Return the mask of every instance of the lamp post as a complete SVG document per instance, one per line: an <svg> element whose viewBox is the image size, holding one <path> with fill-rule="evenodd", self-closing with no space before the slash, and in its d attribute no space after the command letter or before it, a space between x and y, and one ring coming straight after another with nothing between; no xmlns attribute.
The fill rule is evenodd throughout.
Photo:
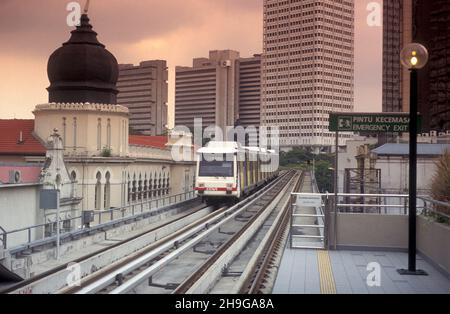
<svg viewBox="0 0 450 314"><path fill-rule="evenodd" d="M424 270L417 270L416 265L417 244L416 233L417 205L417 147L418 125L418 70L423 68L427 64L429 56L426 48L419 44L413 43L406 46L401 53L401 64L410 71L410 151L409 174L409 210L408 263L408 269L401 269L397 271L402 275L428 275Z"/></svg>

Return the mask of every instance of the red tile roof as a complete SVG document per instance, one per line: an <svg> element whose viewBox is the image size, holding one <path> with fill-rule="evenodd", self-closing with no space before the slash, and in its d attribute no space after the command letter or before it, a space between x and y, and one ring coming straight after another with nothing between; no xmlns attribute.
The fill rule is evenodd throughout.
<svg viewBox="0 0 450 314"><path fill-rule="evenodd" d="M130 135L129 138L129 145L142 146L143 146L162 149L166 149L166 145L168 142L168 137L166 136L146 136Z"/></svg>
<svg viewBox="0 0 450 314"><path fill-rule="evenodd" d="M32 134L34 130L34 120L0 120L0 155L19 155L40 156L46 154L46 149L36 137ZM20 132L22 132L22 137L23 141L19 144Z"/></svg>

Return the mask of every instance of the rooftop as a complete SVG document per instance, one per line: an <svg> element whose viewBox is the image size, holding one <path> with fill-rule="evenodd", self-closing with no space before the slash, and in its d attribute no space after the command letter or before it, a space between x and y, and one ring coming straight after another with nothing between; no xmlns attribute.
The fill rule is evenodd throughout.
<svg viewBox="0 0 450 314"><path fill-rule="evenodd" d="M166 136L148 136L134 135L130 135L129 138L129 145L137 146L152 147L150 148L166 149L166 145L168 142L168 137Z"/></svg>
<svg viewBox="0 0 450 314"><path fill-rule="evenodd" d="M34 120L0 120L0 155L18 155L41 156L46 155L46 147L33 135L34 127Z"/></svg>
<svg viewBox="0 0 450 314"><path fill-rule="evenodd" d="M373 150L373 152L379 155L402 156L409 155L409 144L388 143ZM439 156L444 154L445 150L450 150L450 144L417 144L417 152L419 156Z"/></svg>

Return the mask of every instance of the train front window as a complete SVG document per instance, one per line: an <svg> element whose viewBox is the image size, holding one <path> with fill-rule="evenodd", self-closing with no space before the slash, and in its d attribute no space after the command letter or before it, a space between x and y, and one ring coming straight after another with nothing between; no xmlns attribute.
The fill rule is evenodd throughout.
<svg viewBox="0 0 450 314"><path fill-rule="evenodd" d="M233 162L231 161L201 161L200 164L199 172L199 176L204 177L233 177L234 175L234 171Z"/></svg>

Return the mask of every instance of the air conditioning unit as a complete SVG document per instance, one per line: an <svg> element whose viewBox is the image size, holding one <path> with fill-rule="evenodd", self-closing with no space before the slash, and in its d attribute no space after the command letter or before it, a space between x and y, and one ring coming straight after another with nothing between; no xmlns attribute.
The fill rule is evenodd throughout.
<svg viewBox="0 0 450 314"><path fill-rule="evenodd" d="M221 61L221 67L231 67L231 61L229 60L223 60L225 61Z"/></svg>
<svg viewBox="0 0 450 314"><path fill-rule="evenodd" d="M20 171L16 170L13 170L9 172L9 184L18 184L22 182L22 175Z"/></svg>

